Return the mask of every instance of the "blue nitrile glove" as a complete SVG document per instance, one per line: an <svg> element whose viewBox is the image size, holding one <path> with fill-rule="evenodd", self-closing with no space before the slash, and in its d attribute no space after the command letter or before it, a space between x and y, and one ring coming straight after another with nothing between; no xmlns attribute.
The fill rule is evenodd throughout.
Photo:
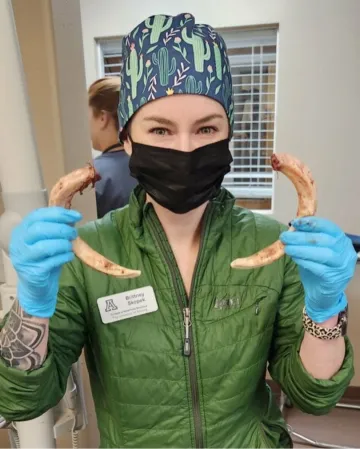
<svg viewBox="0 0 360 449"><path fill-rule="evenodd" d="M308 316L316 323L321 323L335 316L346 308L347 300L344 292L349 282L353 277L357 260L357 255L350 240L339 227L330 221L316 217L297 218L291 222L296 231L292 232L287 231L281 234L280 239L285 245L285 252L297 263L305 292L305 305Z"/></svg>
<svg viewBox="0 0 360 449"><path fill-rule="evenodd" d="M33 316L47 318L51 317L55 312L61 266L74 258L71 241L77 237L77 232L73 225L82 218L78 212L56 207L49 207L35 210L31 213L13 230L9 247L10 258L18 276L18 285L17 294L19 302L24 311Z"/></svg>

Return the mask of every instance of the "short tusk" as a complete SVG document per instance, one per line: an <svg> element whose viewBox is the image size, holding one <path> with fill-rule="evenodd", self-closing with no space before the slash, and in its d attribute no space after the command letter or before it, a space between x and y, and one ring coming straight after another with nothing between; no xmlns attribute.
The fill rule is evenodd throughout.
<svg viewBox="0 0 360 449"><path fill-rule="evenodd" d="M50 193L49 206L58 206L70 209L73 196L78 192L81 192L91 184L94 185L100 178L95 169L90 163L85 167L74 171L61 178L55 185ZM132 270L116 264L95 251L79 237L73 241L73 251L80 260L90 267L98 271L108 275L124 279L129 278L134 278L140 276L141 272L137 270Z"/></svg>

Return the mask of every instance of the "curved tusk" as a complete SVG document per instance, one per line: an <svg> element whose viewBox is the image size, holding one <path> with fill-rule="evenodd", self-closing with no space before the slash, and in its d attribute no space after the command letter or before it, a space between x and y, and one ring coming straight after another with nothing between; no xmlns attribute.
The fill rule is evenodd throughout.
<svg viewBox="0 0 360 449"><path fill-rule="evenodd" d="M106 274L112 276L125 279L130 278L134 278L140 276L141 272L136 270L132 270L121 266L116 264L95 251L84 241L78 237L73 241L73 251L85 264L98 271Z"/></svg>
<svg viewBox="0 0 360 449"><path fill-rule="evenodd" d="M298 204L297 217L311 216L315 215L317 207L317 201L316 186L309 168L296 158L288 154L273 154L271 158L271 164L274 171L280 172L287 176L294 185L298 195ZM237 269L248 269L261 267L269 264L281 258L284 254L284 245L279 239L276 242L254 254L248 257L235 259L231 264L231 267ZM288 230L295 231L292 227Z"/></svg>
<svg viewBox="0 0 360 449"><path fill-rule="evenodd" d="M85 167L74 171L61 178L55 185L50 193L49 206L58 206L70 209L73 196L78 192L82 193L90 184L94 185L100 178L92 164L89 164ZM116 264L95 251L85 242L78 236L73 242L73 251L80 260L90 267L102 273L121 278L134 278L140 276L141 272L137 270L132 270Z"/></svg>

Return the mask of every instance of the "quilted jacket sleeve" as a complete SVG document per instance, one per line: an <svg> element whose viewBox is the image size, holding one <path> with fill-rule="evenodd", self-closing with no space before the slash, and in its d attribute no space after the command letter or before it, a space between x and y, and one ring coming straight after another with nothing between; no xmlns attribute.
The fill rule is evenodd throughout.
<svg viewBox="0 0 360 449"><path fill-rule="evenodd" d="M286 258L285 272L283 288L280 296L273 340L269 363L269 371L272 377L281 387L293 404L306 413L316 415L326 414L335 406L344 393L354 375L353 358L353 349L347 337L346 339L346 355L342 366L338 373L330 380L318 380L312 377L303 367L299 353L304 334L302 323L302 312L304 305L304 290L298 275L298 270L296 265L290 258Z"/></svg>
<svg viewBox="0 0 360 449"><path fill-rule="evenodd" d="M0 357L0 413L7 421L23 421L35 418L54 406L61 400L66 389L67 381L72 364L76 362L81 353L86 336L85 319L81 304L85 304L85 295L81 278L74 268L74 263L64 266L60 286L56 312L50 321L49 344L48 355L42 367L36 370L26 372L15 368L8 367L6 363Z"/></svg>

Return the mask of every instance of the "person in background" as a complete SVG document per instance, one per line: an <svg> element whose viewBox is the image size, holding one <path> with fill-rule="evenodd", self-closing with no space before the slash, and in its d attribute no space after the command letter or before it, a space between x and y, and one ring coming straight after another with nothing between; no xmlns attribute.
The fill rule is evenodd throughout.
<svg viewBox="0 0 360 449"><path fill-rule="evenodd" d="M97 80L90 87L88 91L89 105L89 117L92 145L94 149L102 153L99 157L95 158L93 162L95 168L101 177L101 180L96 183L95 187L97 207L97 217L101 218L112 210L123 207L128 204L130 195L137 182L130 174L129 167L129 158L118 138L119 128L117 113L117 109L119 101L120 77L106 77Z"/></svg>

